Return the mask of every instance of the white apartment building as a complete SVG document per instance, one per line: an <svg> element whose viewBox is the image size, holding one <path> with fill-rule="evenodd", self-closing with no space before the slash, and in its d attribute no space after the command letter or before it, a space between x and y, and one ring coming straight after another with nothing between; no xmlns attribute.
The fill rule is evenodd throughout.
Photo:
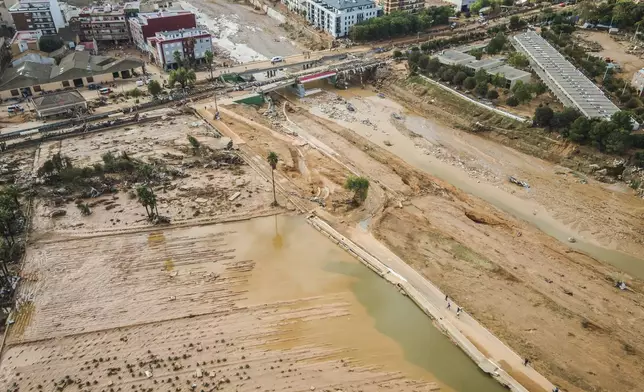
<svg viewBox="0 0 644 392"><path fill-rule="evenodd" d="M315 27L326 31L335 38L346 36L351 26L368 19L376 17L380 8L375 3L373 0L305 0L306 19Z"/></svg>
<svg viewBox="0 0 644 392"><path fill-rule="evenodd" d="M477 1L475 0L445 0L448 2L454 5L456 11L465 11L469 10L470 6Z"/></svg>
<svg viewBox="0 0 644 392"><path fill-rule="evenodd" d="M204 59L206 51L212 51L212 35L206 30L197 28L163 32L157 32L154 37L147 38L148 44L152 51L155 61L166 70L178 67L173 53L178 52L182 61L185 60L198 62Z"/></svg>

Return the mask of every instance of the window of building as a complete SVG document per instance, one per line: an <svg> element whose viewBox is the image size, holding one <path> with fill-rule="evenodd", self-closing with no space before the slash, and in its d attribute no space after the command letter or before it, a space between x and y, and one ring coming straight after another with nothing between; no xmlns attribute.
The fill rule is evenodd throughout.
<svg viewBox="0 0 644 392"><path fill-rule="evenodd" d="M35 86L33 86L33 91L36 92L40 92L42 91L41 86L37 85Z"/></svg>
<svg viewBox="0 0 644 392"><path fill-rule="evenodd" d="M19 96L19 91L16 89L14 89L10 91L11 95L14 96Z"/></svg>
<svg viewBox="0 0 644 392"><path fill-rule="evenodd" d="M62 81L62 86L65 87L70 87L70 83L67 81Z"/></svg>
<svg viewBox="0 0 644 392"><path fill-rule="evenodd" d="M30 29L33 29L33 25L28 25L29 30Z"/></svg>
<svg viewBox="0 0 644 392"><path fill-rule="evenodd" d="M93 77L87 77L86 79L88 83L90 83L94 82L94 81Z"/></svg>

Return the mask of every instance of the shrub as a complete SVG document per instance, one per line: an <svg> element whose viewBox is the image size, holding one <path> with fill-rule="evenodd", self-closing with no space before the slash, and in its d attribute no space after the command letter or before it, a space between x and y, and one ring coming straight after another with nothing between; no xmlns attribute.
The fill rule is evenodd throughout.
<svg viewBox="0 0 644 392"><path fill-rule="evenodd" d="M488 91L487 96L488 99L493 100L497 99L499 96L497 90L493 89Z"/></svg>
<svg viewBox="0 0 644 392"><path fill-rule="evenodd" d="M514 107L518 106L519 102L519 100L513 95L507 98L506 103L509 106Z"/></svg>

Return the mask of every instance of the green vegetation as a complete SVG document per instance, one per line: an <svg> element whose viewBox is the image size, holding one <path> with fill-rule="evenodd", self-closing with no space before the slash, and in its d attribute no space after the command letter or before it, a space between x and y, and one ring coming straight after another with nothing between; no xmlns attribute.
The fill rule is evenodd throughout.
<svg viewBox="0 0 644 392"><path fill-rule="evenodd" d="M137 98L142 96L145 95L143 91L142 91L137 88L133 88L133 89L126 91L125 94L126 97L130 97Z"/></svg>
<svg viewBox="0 0 644 392"><path fill-rule="evenodd" d="M150 80L148 83L147 88L149 93L156 99L161 92L162 88L158 81L154 80Z"/></svg>
<svg viewBox="0 0 644 392"><path fill-rule="evenodd" d="M368 19L351 27L349 31L349 37L355 41L364 41L393 38L426 31L430 28L437 25L444 25L448 23L449 17L453 15L453 9L449 6L442 6L440 7L431 7L415 13L395 12L381 17Z"/></svg>
<svg viewBox="0 0 644 392"><path fill-rule="evenodd" d="M10 268L11 264L16 263L20 258L24 252L24 243L20 240L19 235L25 230L25 218L21 209L21 205L20 201L21 193L14 185L4 187L0 191L0 231L2 238L0 245L0 254L1 258L0 267L0 283L3 289L0 295L2 301L8 300L12 297L14 289L13 282L15 282L17 270L13 271Z"/></svg>
<svg viewBox="0 0 644 392"><path fill-rule="evenodd" d="M273 206L277 206L278 204L276 199L275 184L274 176L274 172L277 167L277 166L279 159L279 158L276 152L270 151L268 154L267 158L267 162L268 162L271 168L272 182L274 199Z"/></svg>
<svg viewBox="0 0 644 392"><path fill-rule="evenodd" d="M200 147L201 146L199 141L194 137L190 135L187 135L188 142L189 142L192 147L193 151L193 155L197 155Z"/></svg>
<svg viewBox="0 0 644 392"><path fill-rule="evenodd" d="M567 108L560 112L555 112L547 106L539 106L535 111L534 120L535 124L559 132L564 137L576 143L581 144L591 145L603 152L618 154L623 154L632 146L644 144L642 140L632 134L632 117L627 111L615 112L609 120L601 119L587 119L574 109ZM642 155L634 154L635 159Z"/></svg>
<svg viewBox="0 0 644 392"><path fill-rule="evenodd" d="M148 219L152 220L155 216L159 216L157 206L157 201L156 196L151 188L147 186L142 185L137 187L136 191L137 199L144 207L148 216Z"/></svg>
<svg viewBox="0 0 644 392"><path fill-rule="evenodd" d="M529 62L527 57L521 53L517 52L513 52L508 56L507 61L508 64L517 68L525 68L529 66Z"/></svg>
<svg viewBox="0 0 644 392"><path fill-rule="evenodd" d="M64 46L64 42L60 37L56 36L48 35L44 35L46 36L41 36L38 42L38 46L41 51L48 53L54 52L54 51L59 49Z"/></svg>
<svg viewBox="0 0 644 392"><path fill-rule="evenodd" d="M585 20L591 23L597 23L607 25L611 24L616 27L623 29L635 29L641 24L644 17L644 4L628 0L624 0L616 1L612 0L610 1L597 2L593 1L584 1L579 4L577 9L581 17Z"/></svg>
<svg viewBox="0 0 644 392"><path fill-rule="evenodd" d="M213 71L214 65L213 63L214 59L214 55L212 51L208 50L204 54L205 65L210 72L210 78L212 81L213 77Z"/></svg>
<svg viewBox="0 0 644 392"><path fill-rule="evenodd" d="M168 85L171 89L176 83L180 84L181 88L184 89L188 86L194 84L196 80L196 75L194 71L182 67L178 69L171 71L169 77L168 81Z"/></svg>
<svg viewBox="0 0 644 392"><path fill-rule="evenodd" d="M86 203L79 203L78 202L77 207L80 211L82 216L87 216L91 215L92 212L88 204Z"/></svg>
<svg viewBox="0 0 644 392"><path fill-rule="evenodd" d="M487 53L492 54L496 54L502 51L507 43L507 40L505 36L502 32L498 32L494 37L489 43L486 49Z"/></svg>
<svg viewBox="0 0 644 392"><path fill-rule="evenodd" d="M359 205L363 203L367 196L369 187L369 180L364 177L353 176L349 176L344 184L346 189L354 192L353 202L355 205Z"/></svg>

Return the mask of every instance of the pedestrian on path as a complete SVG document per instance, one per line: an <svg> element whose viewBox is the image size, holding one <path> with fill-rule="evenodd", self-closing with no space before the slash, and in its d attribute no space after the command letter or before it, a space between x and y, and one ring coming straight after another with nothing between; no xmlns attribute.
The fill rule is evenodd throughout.
<svg viewBox="0 0 644 392"><path fill-rule="evenodd" d="M451 307L451 303L449 302L448 302L447 307L448 311Z"/></svg>
<svg viewBox="0 0 644 392"><path fill-rule="evenodd" d="M462 308L458 307L457 306L457 311L456 313L457 317L461 318L460 317L460 313L461 315Z"/></svg>
<svg viewBox="0 0 644 392"><path fill-rule="evenodd" d="M445 301L448 301L449 298L447 294L445 297Z"/></svg>
<svg viewBox="0 0 644 392"><path fill-rule="evenodd" d="M528 366L529 362L529 360L530 359L526 358L524 360L524 366Z"/></svg>

